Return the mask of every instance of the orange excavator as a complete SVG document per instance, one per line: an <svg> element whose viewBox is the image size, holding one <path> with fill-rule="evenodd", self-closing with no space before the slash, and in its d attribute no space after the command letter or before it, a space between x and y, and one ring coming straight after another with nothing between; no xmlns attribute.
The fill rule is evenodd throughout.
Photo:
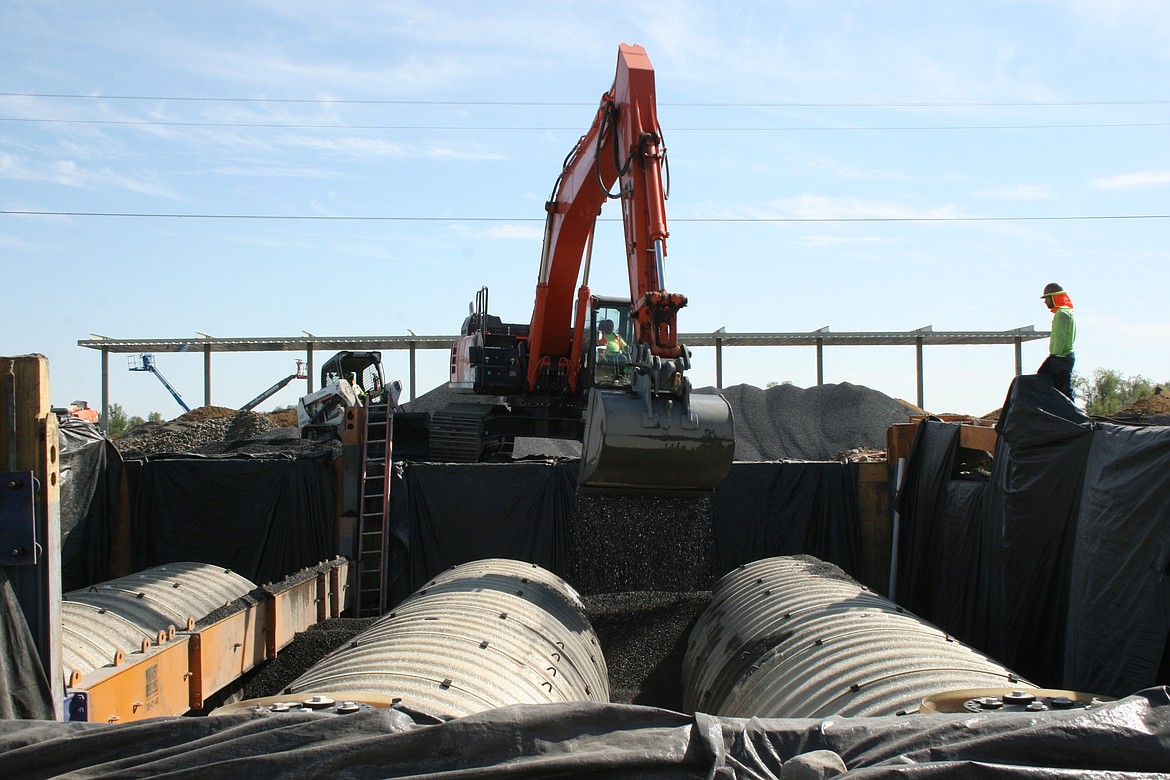
<svg viewBox="0 0 1170 780"><path fill-rule="evenodd" d="M431 455L469 461L508 451L516 436L577 439L583 443L578 485L585 490L666 493L710 492L728 472L734 455L734 427L730 405L721 395L693 393L688 376L691 352L678 341L677 312L688 303L684 295L667 291L665 277L667 229L665 209L666 150L657 118L653 67L641 45L620 45L614 87L603 95L592 125L569 154L546 207L546 225L531 322L511 325L488 313L488 290L482 287L452 349L450 390L498 397L492 404L457 404L433 415L430 434ZM621 201L630 296L604 297L593 294L588 285L595 223L603 205L612 198Z"/></svg>

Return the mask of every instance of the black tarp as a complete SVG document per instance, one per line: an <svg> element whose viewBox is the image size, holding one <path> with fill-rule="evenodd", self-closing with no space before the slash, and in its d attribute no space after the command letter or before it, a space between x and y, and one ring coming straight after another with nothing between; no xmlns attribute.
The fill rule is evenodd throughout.
<svg viewBox="0 0 1170 780"><path fill-rule="evenodd" d="M941 626L948 611L948 603L942 600L943 584L950 574L943 566L944 550L948 545L946 520L947 485L953 470L958 444L959 426L944 424L934 418L927 418L917 426L895 505L899 515L896 544L902 552L897 559L897 578L894 599L923 618Z"/></svg>
<svg viewBox="0 0 1170 780"><path fill-rule="evenodd" d="M133 562L134 572L175 561L195 561L225 567L256 583L278 581L285 576L334 557L335 495L332 462L328 453L310 453L299 456L151 456L124 464L131 474Z"/></svg>
<svg viewBox="0 0 1170 780"><path fill-rule="evenodd" d="M61 588L67 593L110 578L109 565L110 542L118 509L118 492L122 463L119 453L97 426L72 417L67 417L59 421L61 558Z"/></svg>
<svg viewBox="0 0 1170 780"><path fill-rule="evenodd" d="M1162 665L1170 620L1170 438L1170 428L1120 426L1094 422L1054 388L1046 377L1022 376L1013 382L997 429L1000 433L990 480L977 488L961 486L950 471L957 442L944 429L958 430L954 423L923 421L919 435L950 445L914 447L899 503L905 531L900 537L900 580L897 600L1039 685L1118 696L1167 680Z"/></svg>
<svg viewBox="0 0 1170 780"><path fill-rule="evenodd" d="M1095 432L1085 472L1084 488L1077 517L1066 631L1070 639L1064 650L1064 683L1073 689L1117 694L1142 688L1153 680L1170 681L1170 669L1160 667L1165 657L1170 629L1170 427L1134 427L1100 424Z"/></svg>
<svg viewBox="0 0 1170 780"><path fill-rule="evenodd" d="M537 461L511 464L397 464L391 484L390 604L398 603L447 567L482 558L503 557L536 563L566 578L582 593L648 590L705 590L719 576L744 563L773 555L808 554L834 563L861 578L860 519L857 501L858 464L827 462L736 463L713 495L691 498L576 494L577 461Z"/></svg>
<svg viewBox="0 0 1170 780"><path fill-rule="evenodd" d="M388 593L391 604L400 602L434 576L452 566L484 558L508 558L537 564L563 577L567 576L569 565L568 540L573 508L573 491L577 468L550 462L506 464L419 464L395 469L391 483L391 580Z"/></svg>
<svg viewBox="0 0 1170 780"><path fill-rule="evenodd" d="M0 567L0 666L0 719L26 718L37 719L50 719L54 717L53 695L32 634L25 619L21 606L4 567Z"/></svg>
<svg viewBox="0 0 1170 780"><path fill-rule="evenodd" d="M857 498L858 464L830 462L779 462L775 463L735 463L727 477L717 486L711 501L711 510L715 549L714 574L719 577L745 563L773 556L807 554L836 564L856 578L861 579L860 511Z"/></svg>
<svg viewBox="0 0 1170 780"><path fill-rule="evenodd" d="M1048 376L1024 375L1012 382L997 428L1001 438L993 471L1001 471L1002 498L985 518L985 530L990 530L993 556L982 563L999 574L999 591L992 594L993 615L998 614L987 650L1021 674L1046 687L1056 687L1063 678L1064 617L1068 607L1068 586L1075 534L1075 522L1092 436L1093 422L1064 395L1052 387Z"/></svg>
<svg viewBox="0 0 1170 780"><path fill-rule="evenodd" d="M199 718L162 718L121 725L27 721L0 722L0 777L30 779L63 776L94 778L319 777L342 778L476 778L507 777L776 779L820 750L834 752L848 769L844 777L979 778L1056 779L1110 777L1166 777L1170 752L1170 690L1154 688L1095 709L1037 713L974 713L871 718L779 719L735 719L631 705L581 703L510 706L437 724L418 725L402 710L370 710L340 717L307 713L268 715L246 712Z"/></svg>

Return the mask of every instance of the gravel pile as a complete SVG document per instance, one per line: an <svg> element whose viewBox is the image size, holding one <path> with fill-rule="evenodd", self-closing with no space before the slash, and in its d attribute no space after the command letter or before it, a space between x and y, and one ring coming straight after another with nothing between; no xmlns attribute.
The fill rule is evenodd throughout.
<svg viewBox="0 0 1170 780"><path fill-rule="evenodd" d="M910 415L922 412L905 402L860 385L841 383L802 388L789 384L776 385L766 389L743 384L725 388L721 392L731 405L735 421L737 461L771 461L787 459L815 461L836 459L841 453L859 449L885 449L887 429L893 424L908 422ZM716 388L706 387L695 392L716 393Z"/></svg>
<svg viewBox="0 0 1170 780"><path fill-rule="evenodd" d="M245 683L242 694L245 699L279 695L295 680L334 650L346 644L373 625L379 618L333 618L314 625L307 630L296 635L291 643L278 653L277 657L262 665Z"/></svg>
<svg viewBox="0 0 1170 780"><path fill-rule="evenodd" d="M683 659L690 630L699 614L711 600L711 592L657 592L633 591L584 596L583 601L589 618L605 655L610 681L612 702L637 704L683 712L681 684Z"/></svg>
<svg viewBox="0 0 1170 780"><path fill-rule="evenodd" d="M713 582L712 567L714 537L710 522L710 497L663 497L578 494L571 538L573 569L567 578L576 590L584 594L614 593L632 591L690 592L710 589Z"/></svg>
<svg viewBox="0 0 1170 780"><path fill-rule="evenodd" d="M190 411L170 421L145 423L111 441L124 459L164 453L189 453L205 455L234 454L292 454L325 448L340 451L338 442L317 443L301 439L294 420L292 427L277 427L281 423L288 423L288 412L262 413L210 406L205 406Z"/></svg>

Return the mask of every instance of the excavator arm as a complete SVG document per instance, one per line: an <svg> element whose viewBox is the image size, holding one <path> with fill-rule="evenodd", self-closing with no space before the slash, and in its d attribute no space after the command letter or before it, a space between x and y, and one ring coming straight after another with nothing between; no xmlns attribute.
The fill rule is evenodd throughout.
<svg viewBox="0 0 1170 780"><path fill-rule="evenodd" d="M469 442L471 451L483 454L493 436L503 443L510 436L580 436L582 453L578 484L582 489L634 493L699 493L711 491L729 471L734 453L734 429L730 405L721 395L692 393L688 377L690 353L677 339L676 312L688 303L685 296L667 291L664 275L668 233L665 209L666 152L657 118L654 71L642 46L621 44L613 87L603 95L591 125L566 158L546 206L546 225L532 317L528 325L506 324L488 314L486 290L482 290L451 353L451 389L503 397L509 402L473 415L463 408L434 417L430 443ZM593 296L588 283L595 223L603 205L612 198L621 202L630 298ZM633 347L611 355L597 344L613 331L615 319L633 326L620 336ZM601 308L613 317L597 317Z"/></svg>
<svg viewBox="0 0 1170 780"><path fill-rule="evenodd" d="M621 200L630 291L635 327L635 339L649 354L668 359L683 357L685 351L677 342L676 311L686 305L686 296L665 292L664 265L668 232L666 223L664 177L666 152L657 118L654 71L642 46L622 44L619 49L614 86L603 95L592 125L572 149L547 205L546 229L528 345L527 388L534 393L542 384L541 372L564 370L569 394L577 390L580 344L572 339L584 332L583 307L577 306L575 322L570 321L575 289L590 247L597 217L606 201L613 197ZM589 296L586 283L577 294L581 302ZM610 192L616 181L619 190Z"/></svg>
<svg viewBox="0 0 1170 780"><path fill-rule="evenodd" d="M688 303L686 297L666 290L665 273L668 232L665 209L666 151L657 117L654 71L642 46L620 45L614 84L602 97L592 125L570 153L548 203L545 234L533 315L527 334L526 390L539 395L558 389L571 396L583 395L581 371L596 341L588 322L592 297L587 283L595 221L607 199L621 199L633 334L632 384L625 389L588 386L579 486L595 490L677 492L712 490L730 469L734 451L734 428L730 406L721 395L693 395L685 371L690 367L689 352L677 339L677 311ZM584 275L573 307L573 293L584 264Z"/></svg>

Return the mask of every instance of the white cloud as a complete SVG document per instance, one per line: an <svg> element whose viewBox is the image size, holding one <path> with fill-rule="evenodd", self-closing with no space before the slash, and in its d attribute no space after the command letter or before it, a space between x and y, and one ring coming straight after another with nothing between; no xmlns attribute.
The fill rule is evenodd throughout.
<svg viewBox="0 0 1170 780"><path fill-rule="evenodd" d="M1012 187L1007 187L999 189L977 191L975 195L982 198L1009 200L1049 200L1055 197L1050 187L1043 185L1035 185L1022 184Z"/></svg>
<svg viewBox="0 0 1170 780"><path fill-rule="evenodd" d="M31 166L23 159L11 154L0 154L0 179L47 183L90 190L98 190L109 185L133 192L160 197L177 198L177 194L170 188L148 177L138 177L117 173L108 169L88 169L71 160L59 160Z"/></svg>
<svg viewBox="0 0 1170 780"><path fill-rule="evenodd" d="M1094 179L1089 183L1093 188L1105 190L1128 189L1140 187L1158 186L1170 184L1170 170L1164 171L1152 171L1138 172Z"/></svg>
<svg viewBox="0 0 1170 780"><path fill-rule="evenodd" d="M894 243L893 240L876 236L851 236L825 235L807 235L799 239L799 243L812 246L824 246L854 244L881 244Z"/></svg>

